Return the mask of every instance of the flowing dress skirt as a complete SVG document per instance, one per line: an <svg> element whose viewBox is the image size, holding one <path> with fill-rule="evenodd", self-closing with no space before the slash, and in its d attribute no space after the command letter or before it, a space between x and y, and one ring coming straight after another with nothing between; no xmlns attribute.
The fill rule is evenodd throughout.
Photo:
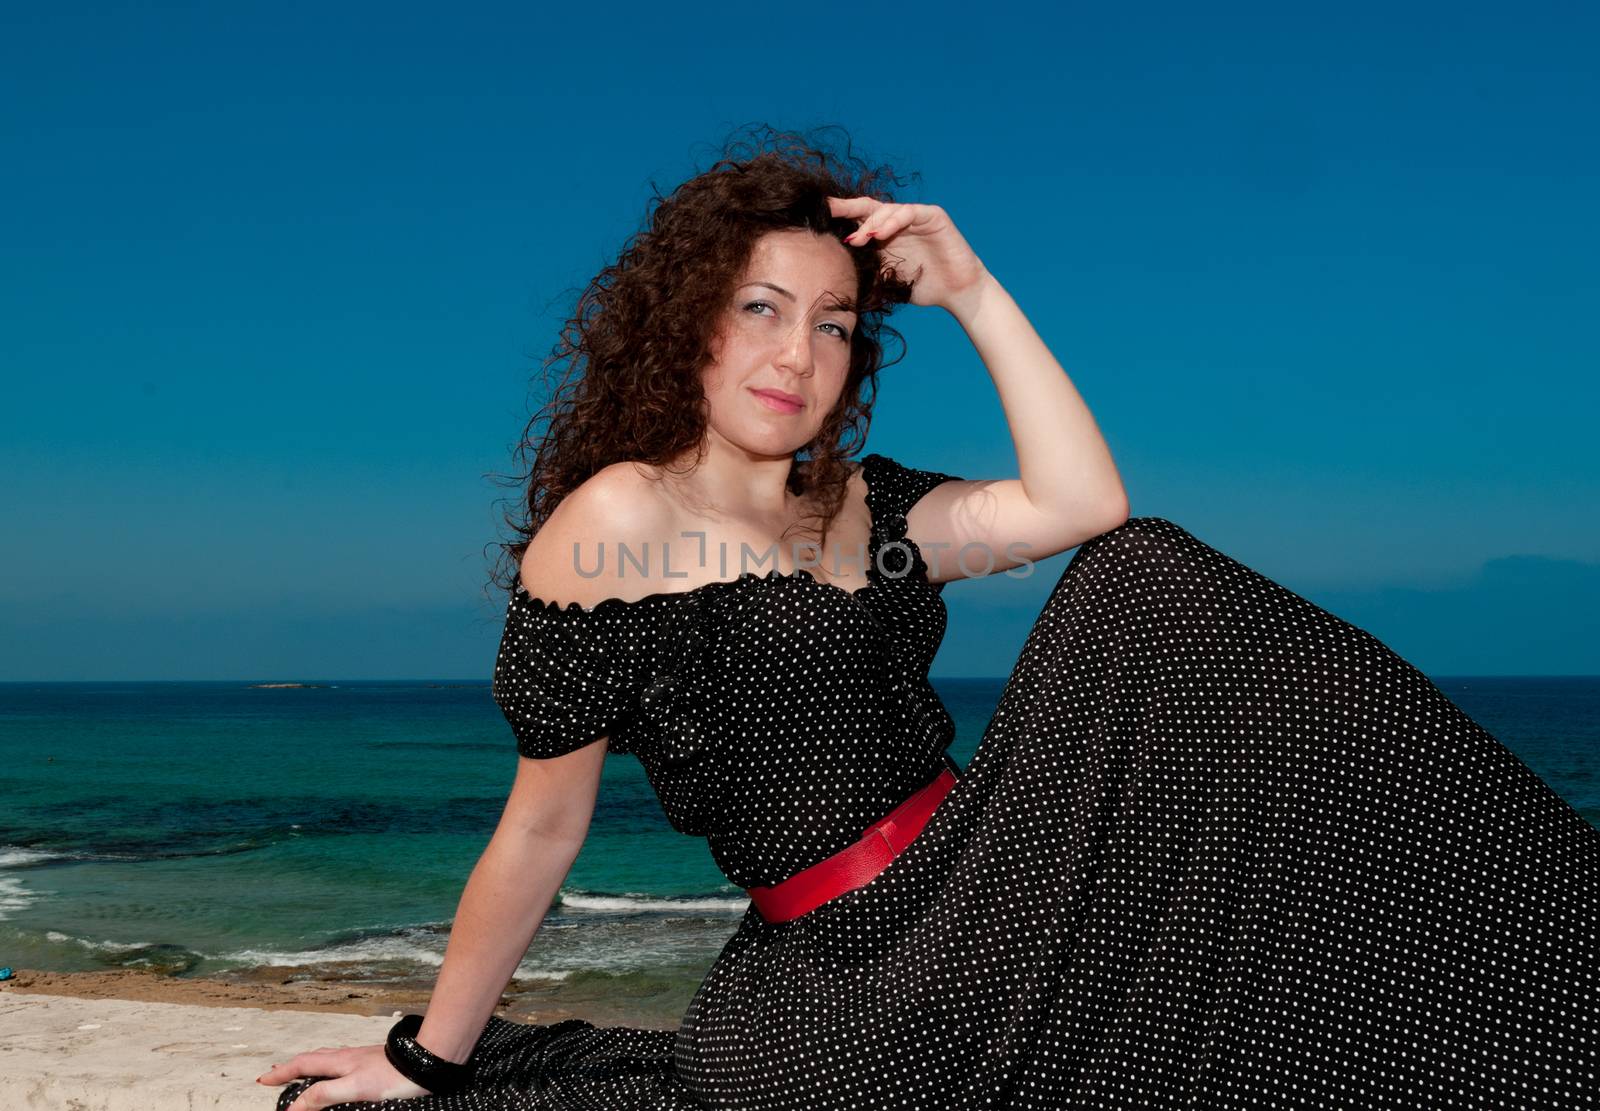
<svg viewBox="0 0 1600 1111"><path fill-rule="evenodd" d="M790 923L767 924L751 909L703 982L678 1031L489 1020L473 1056L474 1086L456 1095L338 1105L363 1111L483 1111L735 1108L1600 1108L1600 834L1531 770L1387 645L1159 517L1141 517L1081 544L1039 613L974 757L918 839L875 880ZM311 1081L282 1089L279 1111Z"/></svg>

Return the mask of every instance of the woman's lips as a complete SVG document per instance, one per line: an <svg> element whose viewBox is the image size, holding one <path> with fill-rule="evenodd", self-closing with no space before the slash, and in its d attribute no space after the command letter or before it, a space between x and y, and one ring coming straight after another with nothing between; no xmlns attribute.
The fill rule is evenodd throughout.
<svg viewBox="0 0 1600 1111"><path fill-rule="evenodd" d="M762 401L764 405L776 411L790 414L799 412L803 407L803 403L798 400L791 400L789 396L778 391L762 390L753 390L754 395Z"/></svg>

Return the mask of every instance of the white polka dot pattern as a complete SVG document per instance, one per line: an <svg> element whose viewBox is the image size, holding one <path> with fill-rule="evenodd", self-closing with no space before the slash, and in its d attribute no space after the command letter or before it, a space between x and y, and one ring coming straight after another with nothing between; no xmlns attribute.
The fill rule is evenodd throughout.
<svg viewBox="0 0 1600 1111"><path fill-rule="evenodd" d="M862 458L872 528L866 555L867 585L851 593L806 571L750 573L685 591L662 591L634 600L606 599L589 608L537 599L516 583L497 659L492 691L526 757L551 758L607 735L609 750L639 757L674 829L705 838L724 875L742 887L773 884L842 849L944 766L955 727L926 678L947 622L940 585L927 582L927 565L906 532L905 511L929 489L956 476L906 468L879 454Z"/></svg>
<svg viewBox="0 0 1600 1111"><path fill-rule="evenodd" d="M693 1108L1600 1108L1600 833L1412 666L1373 637L1158 517L1136 518L1079 546L1038 616L970 765L912 845L873 881L787 923L766 924L751 907L704 980L677 1031L490 1020L474 1054L475 1085L456 1095L340 1106L388 1111ZM849 764L864 786L840 792L844 811L882 797L886 762L913 763L947 731L919 686L943 630L942 600L921 572L851 597L806 575L749 577L705 591L702 630L737 669L805 632L810 683L764 688L765 718L720 686L716 652L682 672L691 695L674 708L702 714L701 752L683 767L723 766L741 736L753 768L727 792L760 792L763 779L800 791L812 730L861 693L872 617L899 646L882 654L885 723L901 723ZM625 709L671 655L619 662L586 646L662 647L682 629L645 636L631 619L675 614L658 600L565 612L562 686L521 668L496 697L533 752L552 752L621 721L630 751L663 770L670 712L644 728ZM724 868L768 874L833 852L840 830L819 812L777 806L770 822L735 798L710 797L690 809L725 838ZM871 467L875 516L899 518L936 480L880 457ZM678 784L716 797L718 779ZM578 627L605 631L591 643L571 636Z"/></svg>

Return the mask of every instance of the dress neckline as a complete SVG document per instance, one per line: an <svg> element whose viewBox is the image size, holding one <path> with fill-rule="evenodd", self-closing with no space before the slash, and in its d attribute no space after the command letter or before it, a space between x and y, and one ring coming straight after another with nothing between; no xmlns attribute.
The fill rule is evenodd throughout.
<svg viewBox="0 0 1600 1111"><path fill-rule="evenodd" d="M546 600L528 592L518 576L513 589L514 598L519 597L529 606L549 612L593 614L610 610L639 608L663 601L685 600L694 596L735 588L755 581L802 580L855 599L873 589L877 585L870 580L866 586L852 590L818 578L807 568L802 567L788 572L775 568L763 574L752 571L742 572L733 579L712 580L689 589L656 591L631 599L614 596L601 599L592 606L586 607L574 600L563 605L552 600Z"/></svg>
<svg viewBox="0 0 1600 1111"><path fill-rule="evenodd" d="M732 579L712 580L689 589L656 591L631 599L614 596L603 598L587 608L575 600L564 604L543 599L528 592L521 579L520 570L515 577L512 593L513 602L520 599L528 606L549 613L594 615L598 613L646 607L664 601L686 600L701 595L741 587L750 583L783 580L808 582L858 601L878 586L873 573L878 549L885 539L906 544L920 556L914 541L904 535L904 517L892 517L900 526L891 537L881 532L888 518L881 518L876 502L873 478L875 465L884 458L876 453L870 453L859 460L865 491L864 500L868 510L869 524L867 585L854 590L817 578L808 568L800 567L788 572L775 568L763 574L752 571L742 572Z"/></svg>

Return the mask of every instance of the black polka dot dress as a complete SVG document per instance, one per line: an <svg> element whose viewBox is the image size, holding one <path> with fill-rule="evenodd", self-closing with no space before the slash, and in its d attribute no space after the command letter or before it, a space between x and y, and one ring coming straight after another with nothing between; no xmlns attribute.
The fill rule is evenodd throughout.
<svg viewBox="0 0 1600 1111"><path fill-rule="evenodd" d="M873 881L788 922L768 923L750 906L674 1031L490 1020L473 1054L473 1087L456 1095L340 1106L416 1111L689 1108L793 1109L1118 1108L1600 1108L1600 834L1520 760L1383 643L1159 517L1139 517L1082 544L1047 597L973 758L917 839ZM514 591L494 675L494 694L525 756L554 757L600 737L641 761L674 828L707 841L723 874L742 887L772 884L842 849L945 766L953 725L926 678L945 629L945 604L904 524L911 505L948 475L864 457L873 527L867 586L854 594L805 572L747 573L693 590L562 608ZM283 1089L280 1109L310 1081Z"/></svg>

